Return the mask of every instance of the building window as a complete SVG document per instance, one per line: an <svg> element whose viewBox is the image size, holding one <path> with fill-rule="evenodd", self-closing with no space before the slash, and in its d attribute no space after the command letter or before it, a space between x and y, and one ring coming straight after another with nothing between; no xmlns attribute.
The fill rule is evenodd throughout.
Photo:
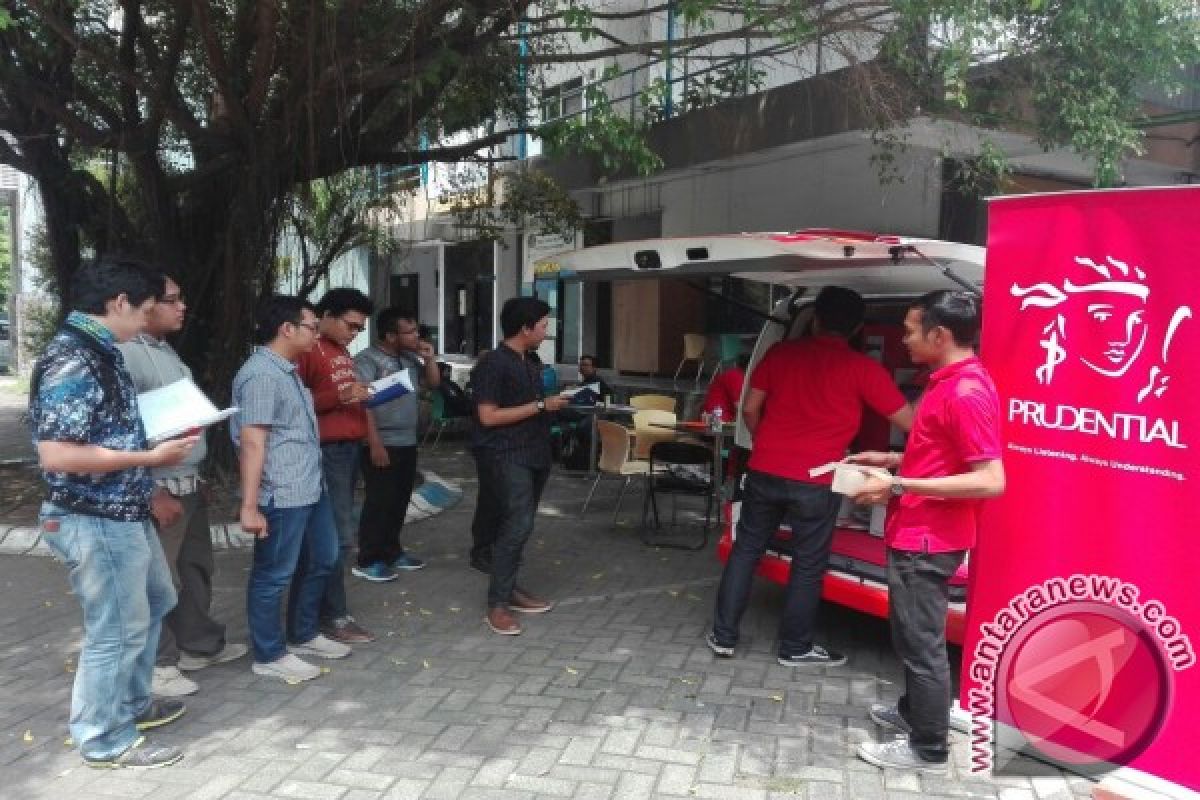
<svg viewBox="0 0 1200 800"><path fill-rule="evenodd" d="M543 90L541 101L541 121L546 122L560 118L577 116L583 112L584 106L583 83L582 78L574 78Z"/></svg>

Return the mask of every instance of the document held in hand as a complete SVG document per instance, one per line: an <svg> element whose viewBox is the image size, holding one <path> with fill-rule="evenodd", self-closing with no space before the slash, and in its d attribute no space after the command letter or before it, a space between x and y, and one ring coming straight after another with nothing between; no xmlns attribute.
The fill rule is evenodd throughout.
<svg viewBox="0 0 1200 800"><path fill-rule="evenodd" d="M397 372L374 381L370 385L371 394L366 403L367 408L372 408L412 392L414 388L406 368Z"/></svg>
<svg viewBox="0 0 1200 800"><path fill-rule="evenodd" d="M149 442L156 443L184 434L191 430L203 428L225 419L237 412L237 407L218 410L198 387L190 379L184 378L160 388L141 393L136 397L139 413Z"/></svg>

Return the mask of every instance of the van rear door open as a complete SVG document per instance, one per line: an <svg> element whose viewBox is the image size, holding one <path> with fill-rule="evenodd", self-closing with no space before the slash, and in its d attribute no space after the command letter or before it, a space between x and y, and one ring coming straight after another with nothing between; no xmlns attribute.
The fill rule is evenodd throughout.
<svg viewBox="0 0 1200 800"><path fill-rule="evenodd" d="M838 285L856 290L868 300L868 324L865 334L867 349L882 362L911 400L915 393L915 372L900 341L903 315L908 301L932 290L964 288L982 290L985 252L981 247L944 241L821 229L784 234L766 233L642 240L604 245L560 254L535 264L536 276L588 281L678 278L730 275L741 279L792 287L793 294L776 305L755 342L750 371L777 340L803 336L811 310L810 301L824 285ZM822 593L827 600L878 616L887 616L886 556L878 520L845 509L835 534L831 562ZM759 574L786 585L790 568L787 526L781 528L759 566ZM884 449L896 444L887 421L867 414L856 443L859 449ZM947 628L950 641L961 642L965 617L965 564L951 586L953 602ZM720 559L728 559L740 503L733 502L722 517L729 521L717 549ZM739 414L736 443L748 449L752 443Z"/></svg>

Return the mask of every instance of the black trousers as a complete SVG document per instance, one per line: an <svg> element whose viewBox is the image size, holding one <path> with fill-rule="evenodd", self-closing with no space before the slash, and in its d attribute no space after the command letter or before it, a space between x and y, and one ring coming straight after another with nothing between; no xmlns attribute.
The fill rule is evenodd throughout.
<svg viewBox="0 0 1200 800"><path fill-rule="evenodd" d="M908 738L912 747L923 759L944 763L948 757L948 729L952 684L945 635L945 626L949 599L948 582L964 559L965 551L930 553L897 550L888 548L889 616L894 648L904 664L906 682L904 695L898 702L899 712L913 729Z"/></svg>
<svg viewBox="0 0 1200 800"><path fill-rule="evenodd" d="M415 482L418 447L414 446L388 446L389 465L384 467L375 466L371 461L369 448L363 448L362 465L365 487L365 496L358 533L359 542L358 565L365 568L375 562L391 563L405 552L400 542L400 535Z"/></svg>
<svg viewBox="0 0 1200 800"><path fill-rule="evenodd" d="M510 463L478 451L475 455L479 481L479 495L472 527L473 540L472 557L491 561L492 571L488 594L488 607L504 607L509 603L525 545L533 529L537 507L549 475L549 467L536 468Z"/></svg>

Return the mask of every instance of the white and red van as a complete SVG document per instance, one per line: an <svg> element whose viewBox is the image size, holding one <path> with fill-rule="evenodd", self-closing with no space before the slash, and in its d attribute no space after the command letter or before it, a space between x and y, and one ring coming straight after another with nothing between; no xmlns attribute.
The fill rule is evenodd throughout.
<svg viewBox="0 0 1200 800"><path fill-rule="evenodd" d="M881 361L911 401L918 394L924 377L908 359L902 340L902 321L910 301L927 292L950 287L982 292L985 248L946 241L826 229L809 229L790 233L763 233L655 239L616 243L559 254L534 266L538 276L571 280L615 280L681 278L719 274L791 288L790 296L778 303L762 327L753 350L750 371L774 342L804 335L811 318L811 301L822 287L835 284L857 290L868 302L867 321L862 335L864 350ZM881 512L853 508L846 503L835 532L831 562L822 595L831 602L884 618L888 608ZM900 448L903 437L881 418L867 411L852 450ZM785 526L780 529L757 571L768 579L786 585L790 565L787 542L790 532ZM967 568L965 563L952 582L947 637L960 645L964 635ZM718 545L719 558L728 559L740 506L737 490L723 508L724 530ZM753 443L739 416L735 444L748 449ZM733 475L733 486L740 486L740 475Z"/></svg>

